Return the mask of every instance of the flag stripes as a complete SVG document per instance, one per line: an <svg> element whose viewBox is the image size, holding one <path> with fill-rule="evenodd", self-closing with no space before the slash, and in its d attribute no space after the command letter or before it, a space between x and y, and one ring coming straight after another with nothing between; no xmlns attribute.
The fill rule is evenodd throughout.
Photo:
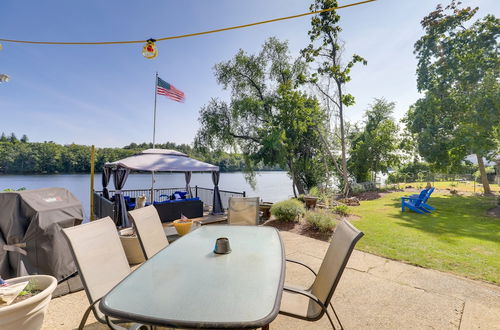
<svg viewBox="0 0 500 330"><path fill-rule="evenodd" d="M179 102L183 102L185 98L185 96L183 92L177 89L172 85L170 84L158 77L157 82L156 91L158 95L163 95L175 101Z"/></svg>

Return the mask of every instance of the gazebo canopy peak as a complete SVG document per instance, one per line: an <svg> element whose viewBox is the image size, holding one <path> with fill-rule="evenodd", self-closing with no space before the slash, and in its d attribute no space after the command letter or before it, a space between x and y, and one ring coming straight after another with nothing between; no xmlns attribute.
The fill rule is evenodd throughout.
<svg viewBox="0 0 500 330"><path fill-rule="evenodd" d="M141 171L164 172L218 172L220 167L203 162L189 157L185 154L174 150L164 149L148 149L134 155L114 162L106 163L105 166L112 168L125 168L130 170Z"/></svg>
<svg viewBox="0 0 500 330"><path fill-rule="evenodd" d="M170 149L161 149L155 148L157 149L148 149L144 150L138 154L157 154L170 155L183 156L188 157L188 155L178 151Z"/></svg>

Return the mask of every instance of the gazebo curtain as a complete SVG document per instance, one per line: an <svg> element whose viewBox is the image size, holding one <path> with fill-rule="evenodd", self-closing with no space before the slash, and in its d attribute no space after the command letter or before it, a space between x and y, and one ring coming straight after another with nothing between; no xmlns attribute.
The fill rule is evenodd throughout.
<svg viewBox="0 0 500 330"><path fill-rule="evenodd" d="M188 171L190 172L183 172L185 173L186 191L187 192L189 197L191 198L192 197L192 193L191 189L190 184L192 173L192 172Z"/></svg>
<svg viewBox="0 0 500 330"><path fill-rule="evenodd" d="M104 198L109 199L109 192L107 188L107 185L108 187L111 171L112 170L108 167L104 167L103 169L102 176L102 183L103 189L102 193Z"/></svg>
<svg viewBox="0 0 500 330"><path fill-rule="evenodd" d="M123 188L129 174L130 170L122 167L119 167L113 170L113 178L115 189L114 199L115 203L115 211L114 218L116 225L125 228L131 226L128 218L126 206L124 197L121 191Z"/></svg>
<svg viewBox="0 0 500 330"><path fill-rule="evenodd" d="M212 179L214 186L213 194L213 198L212 213L215 214L223 214L224 212L222 205L219 189L218 184L219 184L220 172L216 171L218 172L212 172Z"/></svg>

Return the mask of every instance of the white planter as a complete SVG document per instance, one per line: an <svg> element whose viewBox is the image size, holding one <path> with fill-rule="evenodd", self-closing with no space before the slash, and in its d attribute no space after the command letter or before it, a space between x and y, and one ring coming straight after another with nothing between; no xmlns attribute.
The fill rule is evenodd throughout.
<svg viewBox="0 0 500 330"><path fill-rule="evenodd" d="M123 235L129 235L133 233L132 228L127 228L119 231L120 237L121 242L123 247L128 261L130 265L133 265L141 263L145 261L144 255L137 236L138 235L126 236Z"/></svg>
<svg viewBox="0 0 500 330"><path fill-rule="evenodd" d="M47 311L49 303L52 297L52 293L55 289L57 285L57 281L54 277L46 275L31 275L7 280L5 281L9 283L17 283L30 280L34 283L35 289L42 290L40 293L20 302L8 305L9 306L0 307L0 329L5 330L12 330L27 329L34 330L41 329L46 311Z"/></svg>

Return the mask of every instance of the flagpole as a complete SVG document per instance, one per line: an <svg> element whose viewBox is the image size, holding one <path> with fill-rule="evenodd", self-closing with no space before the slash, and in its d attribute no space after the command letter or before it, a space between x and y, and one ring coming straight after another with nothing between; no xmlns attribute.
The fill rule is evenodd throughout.
<svg viewBox="0 0 500 330"><path fill-rule="evenodd" d="M155 147L155 139L156 121L156 113L157 95L157 87L158 77L158 73L157 71L155 76L154 95L154 111L153 130L153 150Z"/></svg>
<svg viewBox="0 0 500 330"><path fill-rule="evenodd" d="M154 108L153 129L153 139L152 146L153 144L153 149L155 149L155 143L156 123L156 115L157 95L157 89L158 77L158 73L157 71L155 75L154 96ZM153 204L155 199L154 192L154 186L155 180L154 175L154 171L152 171L152 175L151 194L151 204Z"/></svg>

